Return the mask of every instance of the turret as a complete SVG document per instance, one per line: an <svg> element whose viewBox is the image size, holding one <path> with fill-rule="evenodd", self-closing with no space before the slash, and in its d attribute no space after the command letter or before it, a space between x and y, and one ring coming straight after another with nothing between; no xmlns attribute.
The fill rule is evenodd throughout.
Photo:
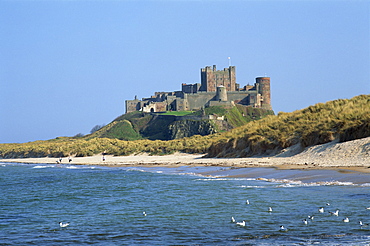
<svg viewBox="0 0 370 246"><path fill-rule="evenodd" d="M270 77L257 77L256 80L256 85L257 91L262 97L261 107L264 109L272 110L271 104L270 87Z"/></svg>
<svg viewBox="0 0 370 246"><path fill-rule="evenodd" d="M223 86L218 86L216 92L216 100L222 102L220 101L224 102L227 101L227 92L225 87Z"/></svg>

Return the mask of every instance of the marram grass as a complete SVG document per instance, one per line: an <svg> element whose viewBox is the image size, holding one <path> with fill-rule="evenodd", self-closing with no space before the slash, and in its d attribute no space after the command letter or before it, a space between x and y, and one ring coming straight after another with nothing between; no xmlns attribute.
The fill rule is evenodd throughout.
<svg viewBox="0 0 370 246"><path fill-rule="evenodd" d="M370 95L361 95L348 100L342 99L314 105L304 109L295 111L291 113L280 113L276 116L268 116L262 119L234 129L222 135L223 141L215 141L208 150L208 157L242 157L265 154L269 154L299 143L303 147L326 143L336 139L340 141L346 141L370 136Z"/></svg>
<svg viewBox="0 0 370 246"><path fill-rule="evenodd" d="M91 137L87 139L79 138L60 138L44 141L40 141L18 144L0 144L0 158L51 157L80 156L89 156L102 153L117 155L128 155L143 152L159 155L177 152L196 153L207 153L209 157L241 157L265 154L270 154L298 143L303 147L325 143L333 140L346 141L370 136L370 95L361 95L350 99L341 99L324 103L319 103L310 107L290 113L280 113L275 116L268 116L260 120L251 122L227 132L204 136L195 136L167 141L152 140L142 140L128 141L115 139Z"/></svg>

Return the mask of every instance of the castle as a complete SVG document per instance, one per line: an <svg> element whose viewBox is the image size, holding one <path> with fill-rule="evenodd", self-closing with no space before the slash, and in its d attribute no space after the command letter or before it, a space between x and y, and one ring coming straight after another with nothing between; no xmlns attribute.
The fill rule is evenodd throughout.
<svg viewBox="0 0 370 246"><path fill-rule="evenodd" d="M254 86L246 85L241 89L236 81L236 70L235 66L230 66L221 70L217 70L215 65L207 66L201 69L201 83L189 84L182 84L182 90L171 92L155 92L154 96L140 100L135 96L135 100L126 100L126 113L135 111L152 112L177 111L182 111L199 110L206 107L215 106L231 106L238 104L271 110L270 81L270 77L257 77Z"/></svg>

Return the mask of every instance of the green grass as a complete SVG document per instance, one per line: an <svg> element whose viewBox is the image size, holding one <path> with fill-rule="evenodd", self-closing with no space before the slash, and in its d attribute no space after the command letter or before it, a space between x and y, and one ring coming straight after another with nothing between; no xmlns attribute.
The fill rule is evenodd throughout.
<svg viewBox="0 0 370 246"><path fill-rule="evenodd" d="M103 138L116 138L122 140L129 140L129 141L142 139L141 135L135 131L130 121L126 120L125 120L117 122L118 123L113 126L105 131L100 137Z"/></svg>
<svg viewBox="0 0 370 246"><path fill-rule="evenodd" d="M187 116L185 115L195 116L200 116L204 114L221 116L225 116L227 124L222 124L216 121L215 125L218 132L228 130L245 124L250 121L257 119L256 115L261 115L267 112L261 109L254 108L238 105L238 107L227 108L215 106L194 112L192 111L168 111L164 113L158 113L154 114L141 112L137 111L122 115L118 117L112 122L92 134L87 135L83 138L87 140L98 137L101 138L114 138L122 140L129 140L129 141L141 139L160 140L167 140L172 139L169 128L174 122L175 118L170 116ZM161 115L169 116L170 117L156 117ZM188 135L185 132L184 135Z"/></svg>
<svg viewBox="0 0 370 246"><path fill-rule="evenodd" d="M189 153L208 153L208 157L242 157L255 155L268 154L298 144L304 147L328 142L338 138L341 142L370 136L370 95L362 95L349 99L341 99L325 103L319 103L310 107L290 113L280 113L276 115L270 115L262 119L250 122L227 132L203 136L196 136L168 141L154 140L144 140L128 141L96 137L103 133L102 129L83 138L73 138L63 137L45 141L41 141L19 144L0 144L0 158L41 157L47 156L51 157L68 156L88 156L104 152L116 155L126 155L143 152L154 154L167 154L177 151ZM115 132L115 127L119 122L114 121L106 126L115 134L124 134L121 132ZM240 114L235 112L233 121L239 124ZM125 116L121 116L120 121L128 127ZM126 129L132 133L133 127ZM164 125L159 121L154 124ZM212 109L216 111L221 109Z"/></svg>

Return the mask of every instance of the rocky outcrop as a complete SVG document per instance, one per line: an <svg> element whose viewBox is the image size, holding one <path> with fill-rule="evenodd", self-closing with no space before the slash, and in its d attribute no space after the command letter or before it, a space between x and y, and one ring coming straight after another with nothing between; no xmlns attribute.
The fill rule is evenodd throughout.
<svg viewBox="0 0 370 246"><path fill-rule="evenodd" d="M169 125L169 135L170 139L175 139L193 136L196 135L201 135L203 136L215 133L217 132L216 127L213 125L211 120L182 120L180 121L176 121Z"/></svg>

